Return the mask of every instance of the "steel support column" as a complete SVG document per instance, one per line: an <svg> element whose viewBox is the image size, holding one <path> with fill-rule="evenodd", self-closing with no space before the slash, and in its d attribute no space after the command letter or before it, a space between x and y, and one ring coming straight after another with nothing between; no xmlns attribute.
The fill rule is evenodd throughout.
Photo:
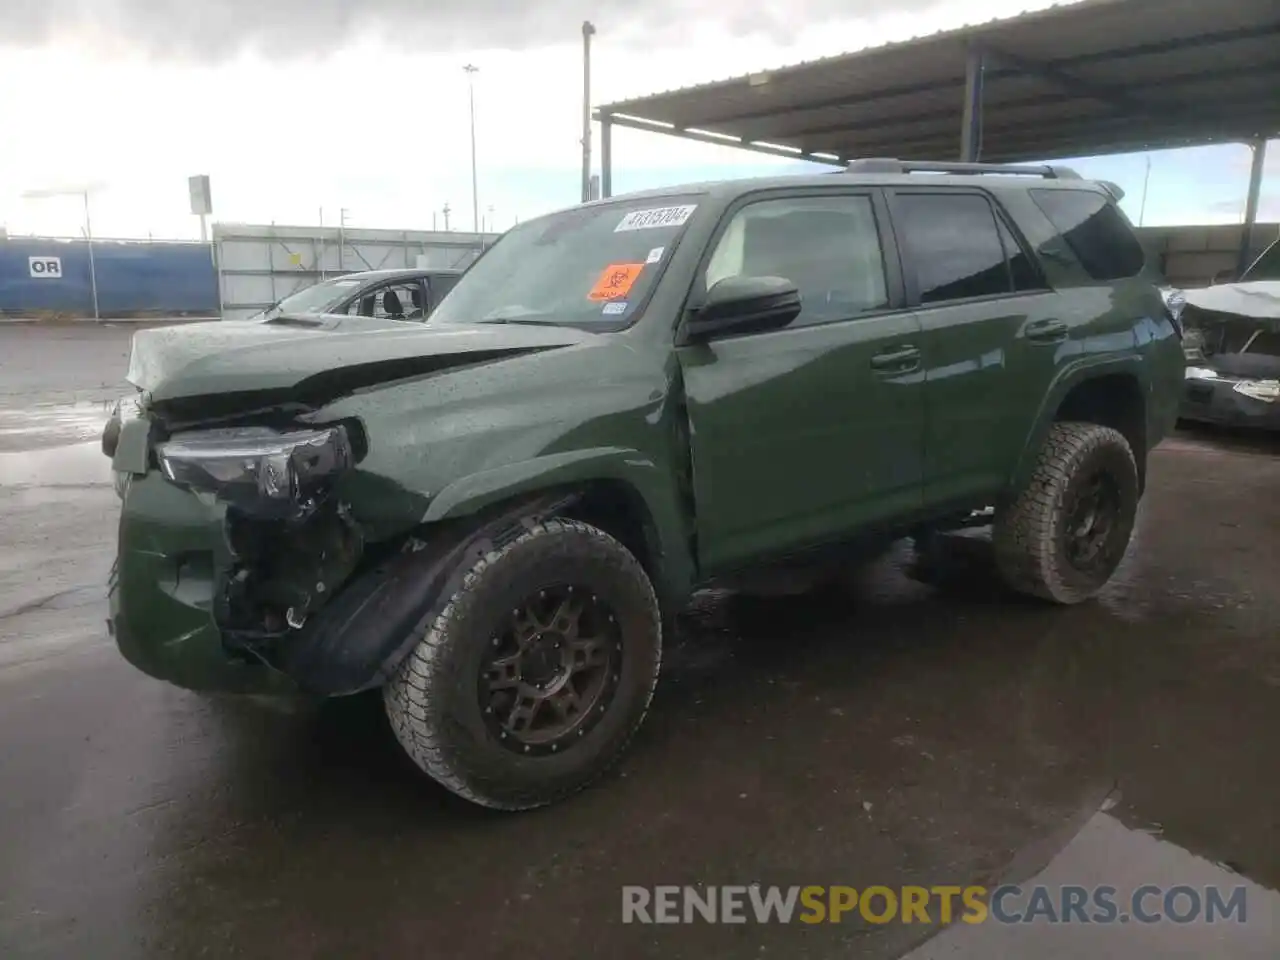
<svg viewBox="0 0 1280 960"><path fill-rule="evenodd" d="M582 146L582 172L581 199L583 203L591 199L592 134L591 119L591 38L596 32L594 27L588 20L582 23L583 51L583 93L582 116L583 127Z"/></svg>
<svg viewBox="0 0 1280 960"><path fill-rule="evenodd" d="M1254 228L1257 218L1267 150L1267 139L1261 138L1249 144L1253 154L1242 235L1236 273L1237 280L1241 277L1250 264L1250 257Z"/></svg>
<svg viewBox="0 0 1280 960"><path fill-rule="evenodd" d="M981 157L983 114L983 87L985 67L985 53L979 48L975 46L969 48L967 61L964 110L960 157L961 162L977 162Z"/></svg>
<svg viewBox="0 0 1280 960"><path fill-rule="evenodd" d="M600 123L601 198L606 199L612 197L612 148L611 144L612 120L609 114L600 114Z"/></svg>

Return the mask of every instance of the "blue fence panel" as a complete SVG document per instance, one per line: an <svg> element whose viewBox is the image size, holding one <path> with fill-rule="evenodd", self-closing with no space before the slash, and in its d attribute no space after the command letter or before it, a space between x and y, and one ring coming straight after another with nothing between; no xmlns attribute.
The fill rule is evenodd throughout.
<svg viewBox="0 0 1280 960"><path fill-rule="evenodd" d="M210 245L198 243L161 242L95 241L93 245L94 272L97 282L99 313L102 317L152 316L217 316L220 309L217 276ZM51 316L92 317L93 306L89 251L86 241L17 238L0 241L0 316ZM56 257L61 273L56 276L36 268L40 276L33 276L31 257L43 262Z"/></svg>

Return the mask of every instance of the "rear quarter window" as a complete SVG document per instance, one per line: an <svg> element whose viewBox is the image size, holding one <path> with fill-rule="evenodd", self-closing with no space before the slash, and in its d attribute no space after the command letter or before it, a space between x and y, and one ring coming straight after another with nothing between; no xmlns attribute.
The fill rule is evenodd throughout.
<svg viewBox="0 0 1280 960"><path fill-rule="evenodd" d="M1093 191L1060 189L1033 189L1029 191L1033 201L1044 214L1091 279L1102 282L1131 278L1141 273L1146 263L1145 251L1119 210L1106 197Z"/></svg>

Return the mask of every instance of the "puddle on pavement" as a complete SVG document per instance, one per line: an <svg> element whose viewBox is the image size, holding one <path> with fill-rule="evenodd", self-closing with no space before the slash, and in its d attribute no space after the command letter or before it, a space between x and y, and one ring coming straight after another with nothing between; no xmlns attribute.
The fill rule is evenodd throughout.
<svg viewBox="0 0 1280 960"><path fill-rule="evenodd" d="M101 452L100 437L115 400L32 406L23 408L0 408L0 488L23 488L112 485L110 461Z"/></svg>
<svg viewBox="0 0 1280 960"><path fill-rule="evenodd" d="M995 956L1036 956L1046 960L1098 955L1151 959L1178 956L1249 958L1272 956L1280 923L1280 895L1236 873L1227 865L1211 862L1159 837L1159 829L1134 829L1100 811L1035 876L1007 878L1017 890L1000 898L1004 922L956 924L908 955L902 960L974 960ZM1071 887L1093 897L1104 895L1116 910L1113 916L1096 900L1082 901L1074 915L1064 913L1064 894ZM1040 895L1038 917L1031 916L1030 904L1035 888L1043 888L1050 896Z"/></svg>
<svg viewBox="0 0 1280 960"><path fill-rule="evenodd" d="M49 448L14 452L0 452L0 488L111 486L113 482L110 460L103 454L99 442L95 440L90 442Z"/></svg>
<svg viewBox="0 0 1280 960"><path fill-rule="evenodd" d="M82 443L99 437L114 405L113 401L106 401L37 406L24 408L0 408L0 455L22 451L36 450Z"/></svg>

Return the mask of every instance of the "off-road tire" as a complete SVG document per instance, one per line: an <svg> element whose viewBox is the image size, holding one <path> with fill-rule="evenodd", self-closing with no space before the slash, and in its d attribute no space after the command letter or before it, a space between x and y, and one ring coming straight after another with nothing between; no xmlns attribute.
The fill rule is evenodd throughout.
<svg viewBox="0 0 1280 960"><path fill-rule="evenodd" d="M421 640L383 690L384 704L397 740L417 766L451 792L482 806L509 811L525 810L554 803L588 786L618 761L646 714L656 683L661 660L662 621L652 584L638 560L613 537L585 523L554 518L532 527L519 537L475 562L452 595L442 599ZM482 717L482 708L475 693L486 648L501 617L526 596L553 585L567 583L594 591L615 610L621 638L620 669L615 691L602 717L579 741L556 755L523 756L500 744Z"/></svg>
<svg viewBox="0 0 1280 960"><path fill-rule="evenodd" d="M993 529L995 561L1004 581L1015 591L1064 605L1076 604L1090 599L1109 581L1127 549L1133 531L1140 493L1138 471L1133 451L1124 436L1114 429L1080 421L1054 424L1040 452L1032 476L1011 506L997 514ZM1083 484L1103 470L1115 485L1119 501L1119 518L1107 540L1106 561L1093 569L1081 570L1067 559L1067 526L1074 497Z"/></svg>

